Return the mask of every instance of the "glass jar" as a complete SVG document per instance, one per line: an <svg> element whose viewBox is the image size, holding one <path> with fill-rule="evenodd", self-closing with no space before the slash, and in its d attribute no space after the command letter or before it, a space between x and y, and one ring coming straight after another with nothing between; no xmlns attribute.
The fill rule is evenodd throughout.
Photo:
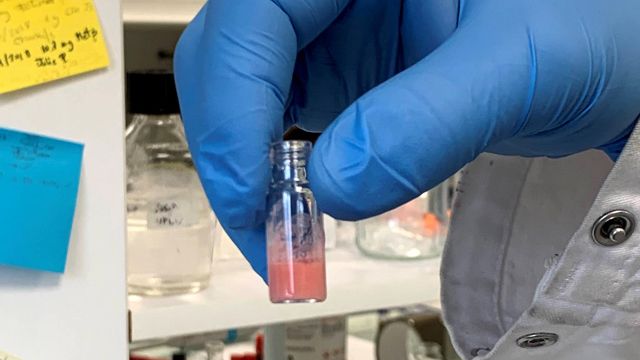
<svg viewBox="0 0 640 360"><path fill-rule="evenodd" d="M311 143L307 141L283 141L273 145L271 150L272 176L267 202L268 212L266 223L266 231L269 289L271 301L275 303L316 302L324 301L326 297L325 242L322 214L317 207L306 176L306 163L311 150Z"/></svg>
<svg viewBox="0 0 640 360"><path fill-rule="evenodd" d="M356 239L358 248L366 255L377 258L398 259L421 259L438 257L441 253L448 229L452 193L451 186L451 181L448 180L413 200L395 209L380 215L357 222Z"/></svg>
<svg viewBox="0 0 640 360"><path fill-rule="evenodd" d="M213 246L213 235L214 219L191 158L179 112L173 76L169 73L131 73L127 77L130 123L126 132L127 177L128 285L129 293L143 295L163 295L196 292L208 286L211 273Z"/></svg>
<svg viewBox="0 0 640 360"><path fill-rule="evenodd" d="M323 217L323 222L325 238L325 250L331 250L337 248L337 241L338 221L328 215L324 214Z"/></svg>

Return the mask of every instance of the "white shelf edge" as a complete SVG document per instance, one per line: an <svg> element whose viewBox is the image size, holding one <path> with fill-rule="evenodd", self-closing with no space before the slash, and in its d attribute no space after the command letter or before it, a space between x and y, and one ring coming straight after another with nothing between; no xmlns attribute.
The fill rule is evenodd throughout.
<svg viewBox="0 0 640 360"><path fill-rule="evenodd" d="M185 25L189 23L201 8L205 2L204 0L176 0L170 1L148 0L124 0L122 3L122 13L124 24L164 24Z"/></svg>
<svg viewBox="0 0 640 360"><path fill-rule="evenodd" d="M268 302L268 289L252 271L244 260L230 260L218 262L214 267L211 287L200 293L166 298L150 298L130 297L129 305L132 312L133 341L141 341L292 321L320 317L348 314L420 303L438 303L440 294L439 269L440 259L402 262L370 259L360 255L353 249L337 249L328 252L328 300L320 304L297 304L275 305Z"/></svg>

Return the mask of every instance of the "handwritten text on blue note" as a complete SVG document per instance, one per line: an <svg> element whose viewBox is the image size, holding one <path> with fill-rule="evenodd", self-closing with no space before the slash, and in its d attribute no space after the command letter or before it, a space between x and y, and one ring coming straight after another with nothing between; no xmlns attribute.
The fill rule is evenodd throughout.
<svg viewBox="0 0 640 360"><path fill-rule="evenodd" d="M83 145L36 135L0 128L0 264L56 272L64 272L72 224L75 210L82 159Z"/></svg>

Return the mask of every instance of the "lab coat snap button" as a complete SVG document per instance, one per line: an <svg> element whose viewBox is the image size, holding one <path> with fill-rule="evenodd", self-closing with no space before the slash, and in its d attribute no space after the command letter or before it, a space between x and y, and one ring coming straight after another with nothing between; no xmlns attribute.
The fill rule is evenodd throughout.
<svg viewBox="0 0 640 360"><path fill-rule="evenodd" d="M592 233L592 238L597 244L605 246L615 246L623 243L630 238L635 228L635 216L626 210L615 210L605 214L598 219L593 226Z"/></svg>
<svg viewBox="0 0 640 360"><path fill-rule="evenodd" d="M489 353L492 350L489 348L476 348L471 351L471 355L474 357L481 356L483 356Z"/></svg>
<svg viewBox="0 0 640 360"><path fill-rule="evenodd" d="M532 333L518 338L516 342L519 347L527 349L531 349L536 348L545 347L553 345L558 341L559 337L557 334L551 333Z"/></svg>

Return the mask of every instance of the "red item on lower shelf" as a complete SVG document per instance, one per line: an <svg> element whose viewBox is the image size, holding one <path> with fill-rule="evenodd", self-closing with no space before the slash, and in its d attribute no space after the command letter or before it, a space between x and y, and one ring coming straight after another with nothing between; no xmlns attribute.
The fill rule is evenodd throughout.
<svg viewBox="0 0 640 360"><path fill-rule="evenodd" d="M262 334L258 334L255 339L255 344L256 350L257 360L263 360L264 355L264 337Z"/></svg>
<svg viewBox="0 0 640 360"><path fill-rule="evenodd" d="M231 360L257 360L257 354L253 353L246 353L244 354L235 354L231 355Z"/></svg>

